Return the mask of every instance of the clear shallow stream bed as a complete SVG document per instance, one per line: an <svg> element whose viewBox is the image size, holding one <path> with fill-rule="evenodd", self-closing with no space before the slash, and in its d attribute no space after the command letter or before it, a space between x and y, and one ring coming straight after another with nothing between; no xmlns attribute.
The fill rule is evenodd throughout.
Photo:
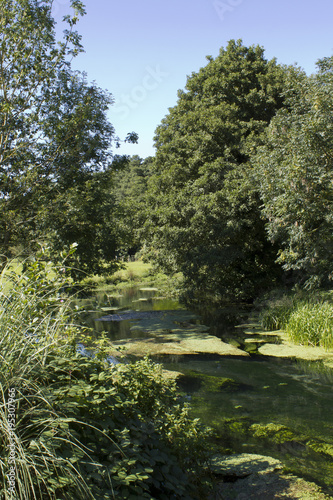
<svg viewBox="0 0 333 500"><path fill-rule="evenodd" d="M250 336L245 321L249 311L240 311L239 315L230 309L220 313L204 311L200 316L184 311L176 301L158 297L158 290L132 288L117 294L109 294L102 292L79 303L86 308L85 319L98 332L106 332L111 340L128 343L151 336L155 328L163 332L162 341L180 328L187 329L199 337L203 334L199 324L204 322L209 328L207 332L238 348L242 354L230 356L212 353L154 354L153 359L162 363L165 369L183 373L178 379L179 388L191 403L193 414L218 432L216 440L223 453L259 453L280 459L289 470L299 476L311 480L324 487L327 493L333 496L333 394L332 390L333 370L326 369L321 361L306 361L268 356L258 353L258 348L265 342L280 342L278 336L267 336L263 333ZM161 338L156 338L156 342L161 342ZM143 313L140 320L139 310Z"/></svg>

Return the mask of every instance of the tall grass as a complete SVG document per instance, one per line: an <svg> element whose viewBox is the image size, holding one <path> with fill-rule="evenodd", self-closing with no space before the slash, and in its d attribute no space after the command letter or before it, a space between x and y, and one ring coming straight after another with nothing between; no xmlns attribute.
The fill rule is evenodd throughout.
<svg viewBox="0 0 333 500"><path fill-rule="evenodd" d="M265 330L277 330L284 329L289 319L289 318L296 306L296 300L290 297L286 296L281 299L275 301L269 305L270 306L261 312L260 319L261 324Z"/></svg>
<svg viewBox="0 0 333 500"><path fill-rule="evenodd" d="M68 498L91 498L83 490L84 481L71 462L64 457L59 456L57 449L65 441L69 447L79 446L64 425L59 425L64 416L55 411L50 401L45 398L43 382L34 380L38 369L43 366L49 353L61 349L64 344L64 334L69 333L68 320L68 301L63 299L65 283L60 273L51 272L47 263L42 260L26 261L21 274L7 266L3 269L0 276L0 482L0 496L5 499L14 498L24 499L57 498L58 484L75 486L77 492ZM9 487L8 476L11 469L15 478L15 495Z"/></svg>
<svg viewBox="0 0 333 500"><path fill-rule="evenodd" d="M327 302L315 303L307 302L309 303L301 304L291 313L285 329L292 341L303 345L316 346L322 346L327 350L333 348L333 304Z"/></svg>
<svg viewBox="0 0 333 500"><path fill-rule="evenodd" d="M294 343L310 346L320 346L328 350L333 348L333 306L329 293L322 296L319 292L318 295L302 295L286 296L270 304L260 315L260 321L263 327L267 330L272 330L283 329Z"/></svg>

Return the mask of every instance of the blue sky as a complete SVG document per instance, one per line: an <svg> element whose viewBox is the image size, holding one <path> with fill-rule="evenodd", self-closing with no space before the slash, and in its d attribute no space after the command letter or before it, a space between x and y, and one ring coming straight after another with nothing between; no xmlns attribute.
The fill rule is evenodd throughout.
<svg viewBox="0 0 333 500"><path fill-rule="evenodd" d="M134 131L139 134L139 145L123 145L116 153L138 155L143 158L154 154L153 141L154 131L168 111L177 101L177 90L185 87L187 76L207 64L206 55L218 56L220 47L225 47L230 39L242 39L245 45L259 44L265 48L266 59L276 58L280 64L299 64L309 74L315 72L315 62L322 57L333 55L333 0L140 0L85 0L87 14L77 25L85 50L73 63L73 68L87 72L89 81L95 81L99 87L109 90L113 94L115 101L109 112L109 118L120 138L124 138L128 132ZM53 15L58 22L69 12L69 0L54 0Z"/></svg>

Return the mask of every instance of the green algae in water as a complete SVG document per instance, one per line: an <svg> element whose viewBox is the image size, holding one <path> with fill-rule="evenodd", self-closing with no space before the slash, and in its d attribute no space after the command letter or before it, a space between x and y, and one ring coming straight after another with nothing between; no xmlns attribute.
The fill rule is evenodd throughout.
<svg viewBox="0 0 333 500"><path fill-rule="evenodd" d="M214 361L205 361L198 356L196 359L183 360L179 363L163 363L166 368L188 374L196 372L198 378L202 374L200 386L192 390L189 385L187 392L190 397L193 415L217 430L220 437L219 441L222 449L239 453L246 452L267 454L279 459L295 474L312 480L325 487L333 494L333 438L331 425L333 412L333 398L330 380L325 370L325 377L319 377L317 373L312 374L308 364L306 370L302 371L302 365L290 360L260 358L244 359L222 357ZM232 380L235 385L231 391L216 390L219 385L219 379L222 385L224 380Z"/></svg>
<svg viewBox="0 0 333 500"><path fill-rule="evenodd" d="M286 426L273 423L270 423L265 425L259 424L254 424L250 426L249 431L252 438L262 440L279 445L280 444L293 442L302 443L306 441L306 436L297 436Z"/></svg>
<svg viewBox="0 0 333 500"><path fill-rule="evenodd" d="M178 377L177 382L179 387L184 391L189 392L198 391L206 393L209 392L232 391L237 390L238 385L233 379L214 376L200 373L193 370L189 370L182 376Z"/></svg>
<svg viewBox="0 0 333 500"><path fill-rule="evenodd" d="M191 399L193 416L201 419L218 430L221 451L260 453L280 458L296 475L302 475L325 486L333 493L333 459L331 455L333 444L331 425L333 410L333 400L330 375L326 369L324 377L317 373L312 373L315 363L304 369L292 360L273 358L269 356L251 357L240 350L244 357L212 356L188 356L189 360L184 356L175 355L164 358L166 368L182 372L187 378L188 385L182 389L187 393L187 399ZM179 343L184 336L191 335L197 339L205 336L206 327L199 326L199 317L188 311L180 310L176 303L161 301L157 307L144 301L137 301L140 310L156 309L179 309L170 316L167 310L164 318L151 318L138 322L142 328L132 329L133 322L121 325L121 332L112 332L111 338L140 337L160 329L174 343ZM247 344L257 344L258 340L266 339L276 349L281 340L276 332L261 332L256 323L239 325L238 330L231 326L237 322L231 314L227 327L224 321L225 312L213 320L210 311L203 320L210 326L209 333L237 347ZM125 297L117 302L109 299L102 306L125 307L131 303ZM146 296L147 291L132 295L131 300ZM181 362L169 363L167 359L172 360ZM155 341L162 338L157 334ZM154 298L154 292L149 296Z"/></svg>

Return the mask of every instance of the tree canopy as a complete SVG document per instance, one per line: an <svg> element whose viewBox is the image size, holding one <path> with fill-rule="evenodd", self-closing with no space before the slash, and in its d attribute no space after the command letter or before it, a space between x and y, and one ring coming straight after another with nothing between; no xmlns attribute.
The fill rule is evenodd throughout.
<svg viewBox="0 0 333 500"><path fill-rule="evenodd" d="M106 190L111 188L111 165L113 157L112 149L119 141L107 116L108 107L113 103L112 95L93 84L88 83L85 74L71 71L70 60L83 50L78 33L74 29L79 17L85 14L83 4L77 0L70 0L74 15L63 18L67 25L62 42L57 41L54 20L51 14L52 0L4 0L0 10L0 212L0 247L2 255L10 256L14 249L34 250L39 241L51 245L54 256L59 248L68 248L72 243L77 242L76 264L84 270L98 272L102 267L102 261L110 261L114 256L117 243L114 237L113 210L112 196L106 200ZM137 141L136 134L129 134L126 140Z"/></svg>
<svg viewBox="0 0 333 500"><path fill-rule="evenodd" d="M188 78L185 91L179 91L177 105L171 109L156 131L155 143L157 150L149 186L150 212L147 223L150 253L167 271L183 271L187 285L189 296L201 298L211 293L223 297L250 298L257 288L264 287L268 277L272 281L280 273L275 262L275 250L266 237L260 209L261 202L249 159L255 150L261 134L276 112L283 104L282 91L286 73L274 60L267 61L260 46L245 47L241 41L230 41L226 49L222 48L217 59L209 57L207 66L194 73Z"/></svg>
<svg viewBox="0 0 333 500"><path fill-rule="evenodd" d="M319 60L318 73L309 77L299 68L282 66L264 57L264 49L259 46L245 47L241 40L231 40L215 59L209 55L207 65L188 77L185 89L178 92L178 101L156 129L154 158L124 157L113 153L120 141L106 114L114 99L110 93L87 81L86 74L71 70L71 59L82 51L81 38L75 30L79 17L85 14L81 0L71 0L72 14L64 17L63 40L57 41L54 19L51 14L52 0L3 0L0 10L0 253L7 258L20 252L34 251L41 243L50 246L54 261L75 243L77 250L72 259L73 266L88 273L100 273L114 269L115 257L124 253L134 253L142 246L148 248L148 256L166 271L183 273L187 299L196 300L215 298L248 300L277 283L289 273L303 285L330 284L332 277L332 117L333 58ZM136 142L138 137L133 131L124 141Z"/></svg>
<svg viewBox="0 0 333 500"><path fill-rule="evenodd" d="M267 219L267 229L269 238L279 244L278 260L285 270L292 270L297 273L300 283L310 288L318 284L327 285L332 279L333 240L333 74L333 57L318 61L318 73L308 77L301 71L290 73L290 78L287 84L286 94L287 106L278 112L268 127L264 146L260 148L255 161L262 199L264 204L263 212Z"/></svg>

